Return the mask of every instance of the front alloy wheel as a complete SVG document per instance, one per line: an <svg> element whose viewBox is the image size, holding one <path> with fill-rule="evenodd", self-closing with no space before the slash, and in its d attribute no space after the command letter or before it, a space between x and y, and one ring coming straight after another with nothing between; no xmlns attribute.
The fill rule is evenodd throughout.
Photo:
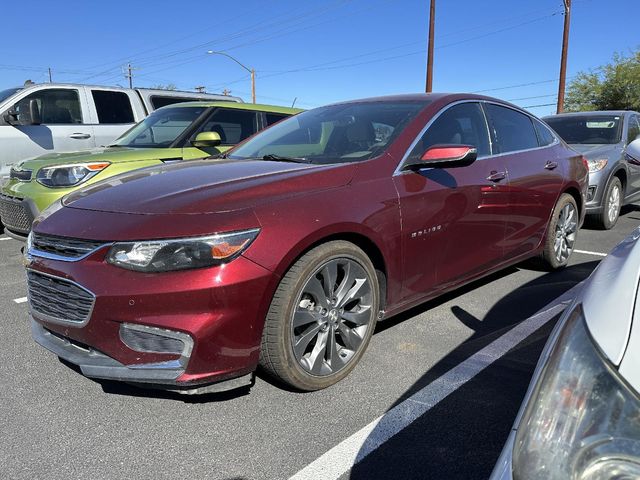
<svg viewBox="0 0 640 480"><path fill-rule="evenodd" d="M261 366L270 373L286 383L300 390L315 390L327 387L341 380L353 369L364 352L375 327L379 306L379 287L376 273L371 262L364 252L354 245L343 241L333 241L317 247L309 252L294 264L283 278L275 294L265 323L260 360Z"/></svg>

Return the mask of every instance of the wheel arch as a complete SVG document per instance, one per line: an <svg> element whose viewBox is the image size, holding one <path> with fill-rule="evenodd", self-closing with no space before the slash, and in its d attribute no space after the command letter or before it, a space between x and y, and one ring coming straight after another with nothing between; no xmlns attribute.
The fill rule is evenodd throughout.
<svg viewBox="0 0 640 480"><path fill-rule="evenodd" d="M361 249L368 257L371 261L377 273L380 293L380 309L382 310L386 307L389 296L388 277L389 275L388 262L384 255L383 250L368 232L364 232L356 226L351 226L351 228L342 228L336 231L328 230L322 231L304 239L296 245L284 259L278 265L275 272L281 278L291 266L301 257L314 248L320 245L331 241L342 240L352 243Z"/></svg>

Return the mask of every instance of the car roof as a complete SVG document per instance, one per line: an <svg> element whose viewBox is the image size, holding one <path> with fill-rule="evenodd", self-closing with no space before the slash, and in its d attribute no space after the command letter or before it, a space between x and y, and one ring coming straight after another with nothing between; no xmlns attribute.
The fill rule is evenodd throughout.
<svg viewBox="0 0 640 480"><path fill-rule="evenodd" d="M183 108L206 107L222 107L230 109L271 112L276 113L283 113L290 114L302 112L303 109L294 108L262 104L242 103L223 101L193 101L174 103L163 107L155 111L163 110L169 108Z"/></svg>
<svg viewBox="0 0 640 480"><path fill-rule="evenodd" d="M639 113L631 110L598 110L596 111L567 112L564 113L551 115L549 115L541 118L545 119L552 118L574 117L579 116L602 115L617 115L622 116Z"/></svg>

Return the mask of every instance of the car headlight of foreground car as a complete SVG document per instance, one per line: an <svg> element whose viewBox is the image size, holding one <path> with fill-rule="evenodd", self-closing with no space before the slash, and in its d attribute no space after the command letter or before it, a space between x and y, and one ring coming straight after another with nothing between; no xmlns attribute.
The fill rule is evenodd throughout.
<svg viewBox="0 0 640 480"><path fill-rule="evenodd" d="M48 187L68 187L77 185L88 180L109 166L110 162L92 162L92 163L61 165L41 168L38 172L36 178L37 182Z"/></svg>
<svg viewBox="0 0 640 480"><path fill-rule="evenodd" d="M640 478L640 398L624 381L596 347L587 329L581 308L577 307L571 314L559 336L527 406L517 431L513 456L513 474L515 479L578 479L583 480Z"/></svg>
<svg viewBox="0 0 640 480"><path fill-rule="evenodd" d="M127 269L144 272L162 272L214 266L231 261L243 252L259 234L259 228L214 235L204 237L116 243L111 247L107 256L107 261L112 264Z"/></svg>

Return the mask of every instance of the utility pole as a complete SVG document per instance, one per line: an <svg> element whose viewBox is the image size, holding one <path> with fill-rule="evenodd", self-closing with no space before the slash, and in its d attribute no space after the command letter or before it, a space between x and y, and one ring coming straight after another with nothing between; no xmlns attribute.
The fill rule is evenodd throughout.
<svg viewBox="0 0 640 480"><path fill-rule="evenodd" d="M127 71L124 76L128 79L129 83L129 88L133 88L133 76L132 72L134 69L131 64L132 63L128 63L126 69Z"/></svg>
<svg viewBox="0 0 640 480"><path fill-rule="evenodd" d="M48 69L49 83L52 83L52 71L50 67Z"/></svg>
<svg viewBox="0 0 640 480"><path fill-rule="evenodd" d="M562 50L559 82L557 106L557 114L562 113L564 109L565 83L566 81L566 69L568 45L569 38L570 20L571 0L564 0L564 26Z"/></svg>
<svg viewBox="0 0 640 480"><path fill-rule="evenodd" d="M204 86L197 86L193 88L195 89L195 91L199 93L205 93L206 87Z"/></svg>
<svg viewBox="0 0 640 480"><path fill-rule="evenodd" d="M226 88L225 88L222 93L225 96L229 96L231 93L231 91Z"/></svg>
<svg viewBox="0 0 640 480"><path fill-rule="evenodd" d="M430 3L429 34L428 47L427 64L426 83L426 87L425 91L428 93L432 92L433 74L434 41L435 19L435 0L431 0Z"/></svg>

